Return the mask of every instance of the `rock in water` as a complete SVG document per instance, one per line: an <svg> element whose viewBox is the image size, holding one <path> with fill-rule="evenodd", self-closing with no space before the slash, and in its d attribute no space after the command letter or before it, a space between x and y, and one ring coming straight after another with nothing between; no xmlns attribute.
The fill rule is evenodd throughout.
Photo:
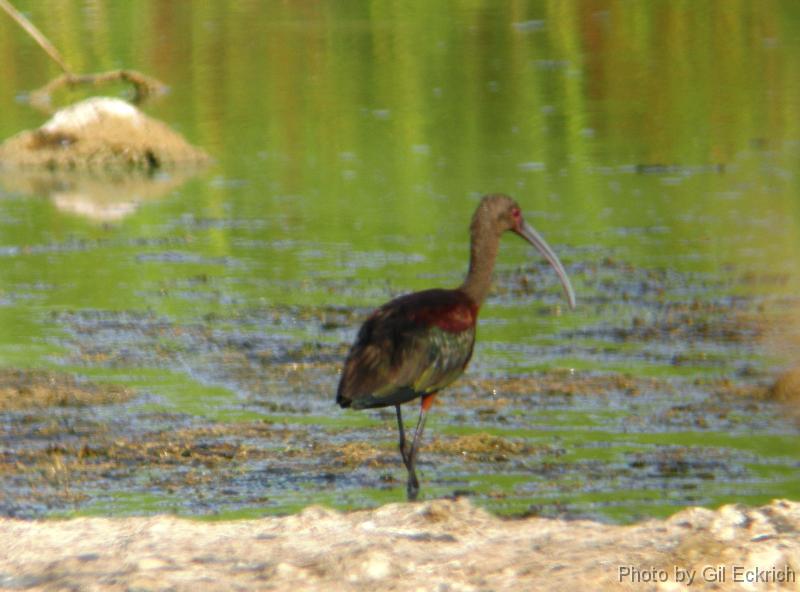
<svg viewBox="0 0 800 592"><path fill-rule="evenodd" d="M204 151L191 145L179 134L170 129L167 125L144 114L131 104L119 99L95 96L55 112L50 120L37 129L20 132L0 145L0 169L23 169L42 168L54 171L84 170L89 171L107 170L118 171L131 170L152 171L184 165L200 165L208 162L210 158Z"/></svg>

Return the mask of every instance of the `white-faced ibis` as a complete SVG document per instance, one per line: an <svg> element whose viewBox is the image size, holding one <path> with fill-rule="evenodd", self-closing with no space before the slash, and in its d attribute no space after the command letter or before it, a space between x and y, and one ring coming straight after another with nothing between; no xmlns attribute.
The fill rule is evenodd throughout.
<svg viewBox="0 0 800 592"><path fill-rule="evenodd" d="M470 228L471 236L470 266L465 281L457 289L432 289L401 296L385 304L372 313L362 326L345 362L338 388L336 401L340 406L360 409L396 406L400 452L408 473L407 492L409 500L415 500L419 490L415 467L427 413L438 391L446 387L462 374L472 356L478 312L490 289L493 270L501 236L506 231L512 231L527 240L543 255L558 274L571 308L575 307L575 296L567 274L556 255L539 234L523 220L520 206L509 196L498 194L483 197L473 216ZM412 443L407 444L400 405L421 397L421 408Z"/></svg>

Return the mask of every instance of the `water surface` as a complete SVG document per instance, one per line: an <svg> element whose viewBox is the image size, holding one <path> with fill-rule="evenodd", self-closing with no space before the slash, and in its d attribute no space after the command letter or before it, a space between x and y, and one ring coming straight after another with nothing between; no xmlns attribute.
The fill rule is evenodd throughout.
<svg viewBox="0 0 800 592"><path fill-rule="evenodd" d="M495 512L598 517L618 521L667 514L689 504L754 503L800 495L798 428L791 411L763 396L777 374L798 360L797 295L800 282L800 131L795 107L800 103L800 6L793 2L690 3L548 2L363 3L18 1L17 5L51 38L74 68L86 73L131 66L170 84L171 94L146 108L214 155L214 167L159 197L72 206L79 197L47 190L0 189L0 360L8 368L48 368L135 388L136 396L123 404L3 413L1 444L9 463L58 442L63 449L49 466L4 473L0 508L8 514L176 512L195 516L239 516L291 511L312 502L353 509L404 498L392 412L344 412L333 405L338 369L362 319L379 303L410 290L459 284L466 269L469 218L482 193L500 191L516 196L527 218L558 252L573 279L580 306L568 312L554 275L527 245L510 235L502 243L495 288L481 313L478 342L468 374L441 396L427 429L428 448L422 452L423 496L467 494ZM0 20L0 137L44 121L20 98L59 72L8 18ZM102 472L92 458L118 458L130 451L127 469ZM209 449L214 463L192 462Z"/></svg>

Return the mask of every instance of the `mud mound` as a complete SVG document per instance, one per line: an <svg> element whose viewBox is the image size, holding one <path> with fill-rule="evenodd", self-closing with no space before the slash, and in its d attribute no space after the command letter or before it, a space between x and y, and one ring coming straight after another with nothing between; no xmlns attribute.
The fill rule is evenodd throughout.
<svg viewBox="0 0 800 592"><path fill-rule="evenodd" d="M770 390L770 395L777 400L785 402L792 402L800 404L800 365L798 365L780 375Z"/></svg>
<svg viewBox="0 0 800 592"><path fill-rule="evenodd" d="M9 369L0 369L0 412L12 410L58 406L83 406L123 402L132 396L132 392L128 389L115 385L80 382L70 375L56 372L36 371Z"/></svg>
<svg viewBox="0 0 800 592"><path fill-rule="evenodd" d="M800 503L779 500L759 509L728 505L716 511L699 508L687 509L664 521L651 521L624 527L585 521L572 522L537 518L502 521L464 501L439 500L420 504L392 504L367 512L341 513L313 506L296 515L247 521L206 523L165 516L120 519L90 518L45 522L0 519L0 586L4 589L85 589L108 591L140 589L178 590L514 590L683 590L687 584L691 590L797 590L800 567Z"/></svg>
<svg viewBox="0 0 800 592"><path fill-rule="evenodd" d="M80 102L56 112L51 119L37 129L24 131L6 140L0 147L0 167L21 169L40 168L56 171L83 170L137 170L150 171L181 165L202 164L210 159L205 152L190 145L186 140L163 123L147 116L126 101L104 97L95 97Z"/></svg>
<svg viewBox="0 0 800 592"><path fill-rule="evenodd" d="M779 376L767 392L768 396L782 403L785 407L787 414L794 419L794 421L800 426L800 364L786 371Z"/></svg>

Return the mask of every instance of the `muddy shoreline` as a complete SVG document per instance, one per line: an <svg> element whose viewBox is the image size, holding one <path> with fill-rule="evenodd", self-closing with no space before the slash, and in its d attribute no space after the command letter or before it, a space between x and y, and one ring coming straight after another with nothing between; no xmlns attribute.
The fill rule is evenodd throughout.
<svg viewBox="0 0 800 592"><path fill-rule="evenodd" d="M7 370L0 372L0 410L4 411L0 443L0 479L5 484L0 499L1 512L8 517L31 518L82 514L119 515L163 512L197 516L255 517L267 513L284 514L303 507L290 499L310 483L340 507L361 508L378 505L375 500L351 497L345 489L355 480L370 483L387 502L403 500L403 477L391 429L394 419L391 413L375 412L373 422L355 431L300 422L327 401L284 402L254 401L259 412L252 419L224 420L139 410L142 393L110 383L94 382L66 372ZM662 501L680 506L681 499L691 499L695 482L738 479L736 460L726 450L700 446L666 446L629 454L626 467L571 461L569 447L559 438L520 439L513 428L518 408L569 404L577 397L596 397L602 405L612 396L634 403L645 393L661 391L672 397L668 382L614 374L599 375L557 371L494 379L467 378L460 384L460 422L493 422L499 429L435 430L426 443L422 468L432 487L423 489L423 500L444 496L468 496L508 516L593 517L558 501L576 486L591 488L596 480L624 482L644 479L677 491ZM664 425L737 430L742 412L764 413L774 408L772 390L722 381L706 383L707 399L692 405L678 404L642 419ZM450 475L464 466L471 471L489 471L519 476L520 486L539 488L549 503L519 505L506 491L494 487L485 491L459 485ZM335 365L325 359L306 363L302 375L318 374L320 383L334 381ZM225 352L226 368L244 382L264 380ZM290 353L282 364L269 357L270 373L297 374L298 361ZM290 393L297 387L287 378L282 387ZM788 387L782 381L779 390L785 397ZM484 394L492 388L495 394L487 399ZM586 507L594 503L589 492ZM543 393L532 401L530 393ZM636 515L622 516L625 523Z"/></svg>
<svg viewBox="0 0 800 592"><path fill-rule="evenodd" d="M368 311L359 308L264 305L180 320L148 311L62 310L48 316L60 332L58 365L48 370L3 369L0 378L0 515L19 518L160 514L203 517L246 518L291 513L320 502L342 510L372 508L404 499L404 475L396 449L395 419L392 411L346 412L334 408L331 391L347 349L349 332ZM712 507L731 502L764 503L773 497L795 494L798 382L792 369L776 379L758 359L748 357L752 338L762 342L791 324L771 321L793 315L791 306L765 311L747 301L648 303L645 297L641 312L625 323L589 325L564 332L563 341L591 339L593 356L609 347L634 348L638 356L658 355L677 368L702 364L719 371L690 371L686 377L614 370L588 371L568 367L515 371L480 366L486 354L478 354L472 368L437 403L421 458L424 500L460 495L501 516L588 519L623 523L670 514L690 504ZM217 290L213 278L200 275L164 290ZM516 273L499 275L497 294L523 287ZM665 278L637 270L656 294ZM605 260L583 277L591 278L619 264Z"/></svg>

